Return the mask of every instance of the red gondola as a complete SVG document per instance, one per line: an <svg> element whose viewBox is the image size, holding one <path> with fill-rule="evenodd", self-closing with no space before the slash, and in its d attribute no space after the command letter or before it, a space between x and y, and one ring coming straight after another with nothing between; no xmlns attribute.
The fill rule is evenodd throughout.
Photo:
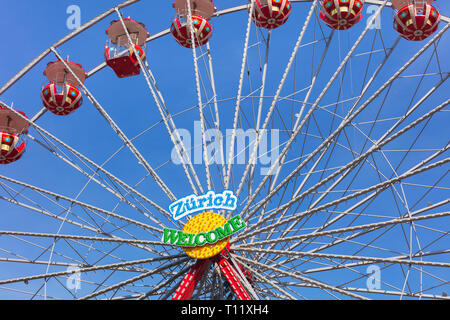
<svg viewBox="0 0 450 320"><path fill-rule="evenodd" d="M357 24L362 18L362 12L364 3L363 0L323 0L321 3L320 14L320 18L331 28L337 30L345 30L350 28Z"/></svg>
<svg viewBox="0 0 450 320"><path fill-rule="evenodd" d="M252 15L252 19L257 26L268 29L274 29L279 27L285 23L289 17L292 9L290 2L287 0L256 0L254 6Z"/></svg>
<svg viewBox="0 0 450 320"><path fill-rule="evenodd" d="M187 22L188 12L188 7L187 0L178 0L172 4L177 11L177 16L172 23L170 30L176 41L185 48L192 48L194 43L196 48L205 45L209 40L212 35L213 29L211 24L209 21L215 12L216 10L212 1L210 0L190 0L192 24L195 41L192 40L192 32L189 27L191 24Z"/></svg>
<svg viewBox="0 0 450 320"><path fill-rule="evenodd" d="M7 108L3 103L0 103L0 164L8 164L19 160L23 155L26 148L25 141L23 137L23 134L27 133L29 127L29 123L12 111ZM24 112L16 111L25 117L26 117Z"/></svg>
<svg viewBox="0 0 450 320"><path fill-rule="evenodd" d="M144 24L128 18L124 18L123 21L131 38L132 44L130 44L126 33L120 20L113 20L106 32L109 38L109 44L105 45L105 57L107 65L112 68L118 77L121 78L137 75L140 73L140 67L139 62L135 54L135 50L142 61L146 59L145 46L149 34Z"/></svg>
<svg viewBox="0 0 450 320"><path fill-rule="evenodd" d="M420 41L425 39L435 32L437 30L440 19L440 13L436 8L432 6L433 0L424 1L426 0L417 1L419 0L392 0L392 5L397 11L394 21L394 28L404 39L415 41Z"/></svg>
<svg viewBox="0 0 450 320"><path fill-rule="evenodd" d="M41 98L45 107L54 114L59 115L67 115L79 108L82 104L83 100L81 92L77 87L80 83L78 81L69 70L67 70L63 62L59 60L48 64L44 74L50 82L41 89ZM86 77L86 73L80 64L65 60L66 63L80 81L83 83Z"/></svg>

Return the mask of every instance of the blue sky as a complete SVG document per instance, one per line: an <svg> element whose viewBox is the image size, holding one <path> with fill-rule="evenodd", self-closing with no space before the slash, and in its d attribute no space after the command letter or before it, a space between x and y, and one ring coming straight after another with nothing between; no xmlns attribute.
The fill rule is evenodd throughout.
<svg viewBox="0 0 450 320"><path fill-rule="evenodd" d="M9 2L4 1L0 4L2 36L4 48L0 54L0 85L4 84L22 68L44 50L71 31L65 26L69 15L66 11L69 5L78 5L81 10L81 23L85 23L120 1L56 1L42 0L38 5L33 1ZM142 75L119 80L110 69L105 68L86 81L86 86L130 139L161 120ZM169 35L147 44L147 60L171 113L175 114L197 104L197 99L191 51L181 47ZM83 106L69 117L59 117L47 112L37 123L100 165L121 147L122 143L86 97ZM75 198L88 179L35 143L29 141L26 155L18 162L0 168L0 174ZM210 41L219 99L236 97L247 18L245 11L213 19L214 34ZM178 198L192 193L180 167L166 163L170 158L172 146L164 126L160 123L133 143L157 170ZM273 31L266 93L273 96L307 14L310 4L296 4L286 25ZM57 49L61 55L82 64L87 72L104 61L103 50L106 39L105 31L111 21L117 17L113 14ZM46 80L42 73L47 63L57 59L50 54L4 94L0 99L31 117L42 108L39 93ZM123 15L144 23L151 35L168 28L175 14L170 1L159 2L147 0L126 8L122 11ZM0 229L56 233L59 223L2 201L0 205L0 214L3 220ZM350 30L336 33L318 84L312 95L312 103L363 29L368 15L366 11L363 21ZM301 48L298 62L289 76L282 94L287 95L295 88L299 89L308 86L311 76L311 61L318 63L325 44L321 41L316 47L308 46ZM405 78L397 82L391 90L387 104L381 112L381 118L401 116L408 105L417 82L416 78ZM116 208L117 198L91 182L80 195L79 200L107 210L115 210L128 217L139 220L143 217L122 203ZM131 153L125 148L104 167L132 186L138 183L146 173ZM355 54L368 52L374 42L374 50L392 46L397 37L392 27L393 11L387 7L382 14L381 27L383 42L371 30ZM373 88L378 88L424 44L401 40L389 63L373 84ZM445 145L448 138L448 116L443 115L434 120L417 142L418 146L433 148ZM367 55L352 58L350 67L345 76L341 99L354 97L361 86L361 77L367 65ZM439 46L439 60L432 59L428 71L449 70L448 56L450 52L448 32L442 39ZM171 203L151 179L146 179L137 189L165 208ZM32 269L24 264L12 269L10 264L0 263L0 273L11 277L45 272L45 265ZM448 99L449 84L445 83L415 115L417 117ZM231 128L235 103L233 99L220 104L222 128ZM37 256L40 250L11 239L4 247L28 257ZM198 110L191 110L175 118L176 126L192 131L194 122L198 119ZM282 130L291 112L291 103L284 102L280 104L282 116L274 116L274 127ZM432 53L430 49L404 73L411 75L423 72ZM249 52L251 79L257 83L259 54L254 46ZM401 173L432 153L426 152L407 156L399 169ZM382 99L378 98L355 122L369 121L375 117ZM142 250L119 248L116 253L126 259L142 259ZM426 78L417 90L415 101L435 84L439 76ZM315 18L305 36L303 43L313 42L320 29ZM366 178L357 180L354 186L367 186L378 182L375 172L368 170ZM335 83L320 104L335 103L340 88ZM362 148L362 135L356 131L348 130L349 138L355 148ZM218 0L214 2L218 9L244 4L243 0ZM331 117L325 113L318 113L316 119L327 134ZM400 148L411 143L418 131L414 131L391 146ZM392 195L379 198L372 208L384 210L383 201L394 203ZM393 122L378 125L370 137L378 138ZM56 212L62 208L29 192L31 199L44 202ZM61 233L92 234L64 224ZM349 162L353 157L350 153L336 153L335 161ZM382 54L374 54L369 68L372 72L382 60ZM450 2L438 1L441 12L450 16ZM420 198L421 192L412 189L408 195L411 203ZM57 283L51 283L51 288L59 295L68 295ZM443 194L436 192L429 195L428 201L443 200ZM432 172L423 178L429 183L438 177L440 172ZM129 232L139 237L149 236L136 228L130 228ZM338 104L339 114L344 115L350 104ZM110 278L111 283L126 279L126 275L120 274ZM0 291L0 298L18 297L7 291ZM401 162L401 155L390 154L393 163ZM253 26L249 44L256 43L256 34ZM204 180L203 166L196 166L200 178ZM246 77L243 96L251 91ZM251 106L248 99L243 105L251 116ZM60 250L74 256L73 252L64 245ZM305 147L313 150L318 144L313 141ZM38 240L44 246L51 244L50 239ZM382 244L387 247L392 240L389 235ZM333 275L324 275L322 280L333 281ZM243 171L244 166L236 166L236 176ZM204 80L205 64L201 61L200 66ZM391 272L388 277L393 284L397 281ZM319 218L310 222L316 226L322 222ZM30 130L33 137L41 138L35 130ZM435 272L448 280L448 273ZM397 250L405 251L404 244L399 244ZM330 31L322 25L324 34L328 36ZM350 252L354 249L350 246L340 250ZM285 170L294 169L294 164L286 166ZM284 132L281 136L283 142L288 138ZM320 176L315 176L311 181L320 181ZM50 271L62 270L53 266ZM243 121L243 128L251 127ZM48 258L48 252L39 259ZM93 252L89 259L96 260ZM396 214L385 212L389 217ZM42 283L32 286L38 288Z"/></svg>

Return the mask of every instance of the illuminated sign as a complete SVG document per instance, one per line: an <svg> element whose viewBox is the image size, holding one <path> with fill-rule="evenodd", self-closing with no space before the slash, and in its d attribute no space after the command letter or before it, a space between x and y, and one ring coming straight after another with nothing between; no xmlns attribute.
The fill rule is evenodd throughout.
<svg viewBox="0 0 450 320"><path fill-rule="evenodd" d="M216 228L205 232L193 233L189 233L179 230L165 228L162 241L166 244L188 247L203 246L206 244L214 244L224 239L228 238L235 233L246 227L246 223L243 221L239 215L237 215L226 222L223 226L219 226Z"/></svg>
<svg viewBox="0 0 450 320"><path fill-rule="evenodd" d="M178 220L190 214L195 213L200 211L213 210L221 210L234 211L237 207L237 198L232 191L227 190L222 193L217 194L213 191L209 191L207 194L199 196L193 194L186 197L180 199L174 202L169 206L169 210L174 220Z"/></svg>
<svg viewBox="0 0 450 320"><path fill-rule="evenodd" d="M223 210L232 211L237 208L237 198L232 191L226 190L221 193L217 193L210 191L203 195L191 195L180 199L174 202L169 206L169 210L174 220L178 220L188 215L201 211L202 212L190 218L182 230L163 228L162 242L165 244L179 246L183 249L188 256L197 259L207 259L213 257L222 252L229 243L229 238L234 234L246 227L246 223L237 215L227 221L223 216L210 210Z"/></svg>

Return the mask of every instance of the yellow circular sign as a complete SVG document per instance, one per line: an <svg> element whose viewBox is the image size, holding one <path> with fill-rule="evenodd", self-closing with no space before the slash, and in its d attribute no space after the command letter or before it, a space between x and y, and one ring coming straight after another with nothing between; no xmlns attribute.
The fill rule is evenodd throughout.
<svg viewBox="0 0 450 320"><path fill-rule="evenodd" d="M225 218L218 214L213 212L204 212L189 220L184 227L183 230L184 233L193 233L191 234L207 233L219 227L223 227L227 221ZM183 248L187 255L193 258L200 259L205 259L210 258L218 254L225 248L229 241L229 237L228 237L214 243L208 243L202 246L188 247Z"/></svg>

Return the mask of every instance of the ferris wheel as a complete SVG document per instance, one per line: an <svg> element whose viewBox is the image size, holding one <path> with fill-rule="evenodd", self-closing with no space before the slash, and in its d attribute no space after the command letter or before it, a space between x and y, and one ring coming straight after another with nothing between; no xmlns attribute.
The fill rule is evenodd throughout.
<svg viewBox="0 0 450 320"><path fill-rule="evenodd" d="M173 4L128 0L98 15L45 50L0 88L0 217L0 299L149 299L196 300L335 299L447 299L450 283L449 111L449 19L433 0L243 0L231 7L228 1L176 0ZM173 15L159 31L147 14L169 7Z"/></svg>

